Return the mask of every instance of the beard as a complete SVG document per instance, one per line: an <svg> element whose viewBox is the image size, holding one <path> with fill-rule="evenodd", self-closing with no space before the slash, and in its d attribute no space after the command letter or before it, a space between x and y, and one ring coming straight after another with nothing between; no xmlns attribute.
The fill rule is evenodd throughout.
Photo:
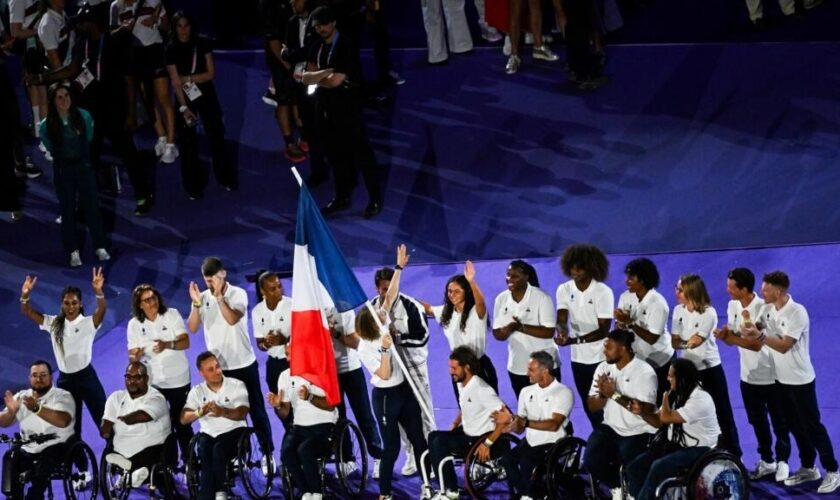
<svg viewBox="0 0 840 500"><path fill-rule="evenodd" d="M33 387L31 388L32 392L41 397L51 390L52 386L51 384L41 388L35 388Z"/></svg>

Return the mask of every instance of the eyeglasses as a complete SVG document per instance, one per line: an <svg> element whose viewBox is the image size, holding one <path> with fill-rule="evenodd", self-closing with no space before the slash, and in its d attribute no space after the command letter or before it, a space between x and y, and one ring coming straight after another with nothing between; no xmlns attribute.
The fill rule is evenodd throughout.
<svg viewBox="0 0 840 500"><path fill-rule="evenodd" d="M33 379L42 379L47 378L51 375L48 373L38 373L34 374L30 374L29 377Z"/></svg>
<svg viewBox="0 0 840 500"><path fill-rule="evenodd" d="M158 301L157 296L153 294L154 295L148 296L150 297L141 298L141 302L148 304L150 304L154 303Z"/></svg>

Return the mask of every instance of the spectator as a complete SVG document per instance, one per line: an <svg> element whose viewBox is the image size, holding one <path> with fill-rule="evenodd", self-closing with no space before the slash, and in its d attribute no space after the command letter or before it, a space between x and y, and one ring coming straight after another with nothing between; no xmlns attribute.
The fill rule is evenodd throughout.
<svg viewBox="0 0 840 500"><path fill-rule="evenodd" d="M432 64L442 63L448 59L448 51L455 53L464 53L473 50L473 45L464 10L464 0L421 0L424 25L427 36L428 56L428 62Z"/></svg>
<svg viewBox="0 0 840 500"><path fill-rule="evenodd" d="M23 55L23 64L24 76L36 74L42 72L46 63L44 53L38 47L37 29L43 13L40 7L40 0L9 0L9 33L14 39L14 44L11 49ZM39 129L38 124L46 115L47 108L46 101L46 88L42 86L28 86L26 90L32 111L32 124L35 137L39 137ZM41 144L41 152L47 152Z"/></svg>
<svg viewBox="0 0 840 500"><path fill-rule="evenodd" d="M524 0L512 0L510 6L509 36L510 40L510 55L505 68L506 74L513 74L517 72L521 63L519 52L519 47L521 39L521 18ZM540 0L528 0L530 27L534 42L532 58L553 62L558 60L558 56L548 47L543 44L542 31L542 6Z"/></svg>

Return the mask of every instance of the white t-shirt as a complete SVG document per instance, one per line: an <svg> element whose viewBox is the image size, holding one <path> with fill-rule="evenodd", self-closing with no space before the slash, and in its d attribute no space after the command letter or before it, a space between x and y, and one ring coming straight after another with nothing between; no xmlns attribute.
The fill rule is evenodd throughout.
<svg viewBox="0 0 840 500"><path fill-rule="evenodd" d="M58 50L62 65L67 65L72 57L72 49L75 39L75 33L70 27L66 12L58 12L49 8L42 17L38 25L37 33L40 41L45 51L54 50Z"/></svg>
<svg viewBox="0 0 840 500"><path fill-rule="evenodd" d="M569 337L574 338L582 337L600 328L598 319L611 319L613 315L614 296L612 290L604 284L593 279L585 291L579 291L573 279L559 285L556 292L557 310L567 310L569 322ZM573 363L590 364L600 363L605 359L602 342L591 342L583 344L571 345L571 359Z"/></svg>
<svg viewBox="0 0 840 500"><path fill-rule="evenodd" d="M200 409L206 402L215 401L217 405L229 409L233 409L243 406L249 407L248 393L244 383L237 379L230 377L224 377L222 385L217 392L212 391L208 386L206 381L192 388L188 395L185 407L194 411ZM245 420L234 420L224 417L216 417L206 414L198 419L200 426L200 431L212 437L216 437L222 434L247 425Z"/></svg>
<svg viewBox="0 0 840 500"><path fill-rule="evenodd" d="M473 375L465 386L458 382L459 394L459 405L461 409L462 424L464 432L467 436L477 437L488 432L492 432L495 428L495 423L491 415L495 411L500 410L504 404L493 389L482 379L478 375Z"/></svg>
<svg viewBox="0 0 840 500"><path fill-rule="evenodd" d="M738 347L740 358L740 381L754 385L771 385L775 383L775 371L770 351L767 346L763 346L760 351L755 351ZM742 311L746 309L750 312L750 317L753 322L760 320L761 311L764 301L755 294L753 299L745 309L738 300L730 300L727 307L727 327L738 334L743 323Z"/></svg>
<svg viewBox="0 0 840 500"><path fill-rule="evenodd" d="M766 304L761 310L761 320L766 326L767 335L774 335L780 338L788 336L797 340L786 353L782 354L772 348L768 348L774 362L776 380L784 384L793 385L803 385L812 382L815 378L815 372L811 362L809 350L810 326L809 316L805 308L790 296L789 301L778 311L773 304Z"/></svg>
<svg viewBox="0 0 840 500"><path fill-rule="evenodd" d="M44 315L44 320L40 329L49 333L58 369L65 374L75 373L87 367L91 362L93 341L97 330L94 326L92 316L84 316L80 314L73 321L65 320L64 324L63 345L63 353L51 331L53 322L57 316L49 315Z"/></svg>
<svg viewBox="0 0 840 500"><path fill-rule="evenodd" d="M284 295L273 311L268 308L264 299L256 305L252 311L252 321L254 337L258 339L265 338L269 331L274 331L275 334L279 334L289 339L291 332L291 313L292 299ZM286 359L286 353L285 345L271 347L266 353L270 356L279 359Z"/></svg>
<svg viewBox="0 0 840 500"><path fill-rule="evenodd" d="M171 307L163 314L159 314L153 322L147 319L142 322L135 318L130 319L127 328L128 350L143 348L144 352L142 362L148 367L149 383L158 388L177 388L186 386L190 384L190 369L185 350L165 349L157 354L153 350L156 341L170 342L175 341L177 337L186 333L184 321L178 311Z"/></svg>
<svg viewBox="0 0 840 500"><path fill-rule="evenodd" d="M361 363L359 355L355 349L348 347L340 340L333 337L332 340L337 373L342 374L361 368ZM335 308L324 311L329 324L335 324L335 328L339 336L352 336L355 332L355 320L356 316L354 310L349 310L340 314Z"/></svg>
<svg viewBox="0 0 840 500"><path fill-rule="evenodd" d="M39 0L10 0L9 5L9 19L10 25L16 23L21 23L23 29L33 29L37 30L38 27L35 21L38 15L39 7Z"/></svg>
<svg viewBox="0 0 840 500"><path fill-rule="evenodd" d="M698 346L692 349L684 349L680 352L682 358L692 361L699 371L722 364L718 348L713 333L717 323L717 314L714 308L710 306L702 313L695 311L689 311L684 305L680 304L674 308L671 330L673 335L680 337L683 341L687 341L696 334L706 339Z"/></svg>
<svg viewBox="0 0 840 500"><path fill-rule="evenodd" d="M224 298L231 309L242 312L242 316L236 324L230 325L222 315L216 299L209 289L201 292L201 300L202 304L199 311L204 327L204 333L207 349L216 356L223 370L233 370L246 367L257 361L255 356L248 333L247 294L243 289L228 283L224 294Z"/></svg>
<svg viewBox="0 0 840 500"><path fill-rule="evenodd" d="M297 376L290 376L290 370L286 369L280 375L278 379L278 390L284 390L283 402L290 402L294 412L294 421L296 426L312 426L327 423L336 423L338 418L338 411L336 407L331 411L322 410L310 402L304 399L300 399L298 395L300 388L305 386L311 394L320 397L325 397L325 391L319 387L312 384L301 377Z"/></svg>
<svg viewBox="0 0 840 500"><path fill-rule="evenodd" d="M517 415L533 420L550 420L555 413L566 417L562 425L555 431L550 431L527 428L525 432L528 444L533 447L552 443L567 436L566 428L568 424L568 420L574 401L573 391L555 379L545 389L536 384L530 385L522 389L519 397Z"/></svg>
<svg viewBox="0 0 840 500"><path fill-rule="evenodd" d="M556 324L555 310L550 296L540 289L528 284L522 299L519 303L514 300L510 291L506 289L495 298L493 328L501 328L512 322L514 317L518 318L522 324L554 328ZM555 366L559 366L557 347L552 338L544 339L537 338L519 331L514 331L508 339L508 351L509 355L507 368L510 373L521 375L527 375L528 360L533 352L542 351L550 354L555 361Z"/></svg>
<svg viewBox="0 0 840 500"><path fill-rule="evenodd" d="M112 29L117 27L124 21L133 19L135 16L135 11L139 2L142 1L143 5L137 15L137 19L132 32L135 40L135 45L145 46L149 46L163 41L159 30L154 25L150 27L144 25L142 22L147 19L153 14L155 9L161 4L161 0L135 0L131 6L126 5L125 0L115 0L111 5L110 22ZM165 7L161 6L160 13L161 17L166 15Z"/></svg>
<svg viewBox="0 0 840 500"><path fill-rule="evenodd" d="M660 368L669 363L674 354L674 350L671 344L671 336L668 332L667 325L669 313L669 306L664 297L655 289L650 289L640 301L635 293L628 291L623 292L619 298L618 309L629 312L633 322L651 333L659 336L655 344L650 344L637 335L632 346L637 357L646 361L656 368Z"/></svg>
<svg viewBox="0 0 840 500"><path fill-rule="evenodd" d="M461 319L462 313L453 310L448 326L444 326L441 322L441 317L444 306L437 306L432 308L435 319L439 322L448 341L451 351L459 346L464 345L472 349L478 358L484 357L486 350L487 320L479 317L475 307L470 310L465 329L461 330Z"/></svg>
<svg viewBox="0 0 840 500"><path fill-rule="evenodd" d="M360 339L358 351L362 362L371 375L370 383L375 387L382 388L394 387L400 385L405 379L401 369L397 365L394 359L394 352L391 348L390 360L391 364L391 375L389 379L385 380L374 374L381 366L382 353L378 352L382 344L380 338L375 341L369 341L365 339Z"/></svg>
<svg viewBox="0 0 840 500"><path fill-rule="evenodd" d="M147 393L137 398L132 398L126 390L119 390L110 395L106 402L103 420L107 420L113 423L114 436L113 440L114 450L128 459L143 450L150 447L163 444L165 440L171 431L171 425L167 403L163 395L153 387L149 387ZM117 418L142 410L153 418L150 422L128 425Z"/></svg>
<svg viewBox="0 0 840 500"><path fill-rule="evenodd" d="M18 392L14 397L21 403L15 417L19 423L20 433L24 439L34 434L57 434L56 438L41 444L29 443L21 447L25 451L31 453L38 453L48 447L65 441L74 435L75 409L75 403L71 394L67 391L53 386L46 394L39 398L40 404L52 410L65 412L70 415L70 421L67 426L63 428L52 425L29 410L22 402L23 395L35 397L34 392L30 389Z"/></svg>
<svg viewBox="0 0 840 500"><path fill-rule="evenodd" d="M716 410L712 397L705 391L697 386L692 392L685 404L676 411L684 419L683 430L686 435L686 444L691 447L698 446L713 447L717 445L719 436L721 432L717 419ZM668 433L671 438L673 426L669 426Z"/></svg>
<svg viewBox="0 0 840 500"><path fill-rule="evenodd" d="M599 375L606 374L616 382L616 391L625 397L646 403L655 404L658 384L656 375L649 363L635 357L621 371L616 364L602 362L597 368L594 374L589 396L598 396L597 382ZM614 400L608 399L604 408L604 423L609 426L620 436L631 436L646 433L654 433L656 429L644 421L642 417L634 414Z"/></svg>

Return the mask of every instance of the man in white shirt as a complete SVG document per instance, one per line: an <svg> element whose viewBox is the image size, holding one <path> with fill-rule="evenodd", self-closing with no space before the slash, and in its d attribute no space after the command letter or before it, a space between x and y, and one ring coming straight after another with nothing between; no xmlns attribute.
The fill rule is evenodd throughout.
<svg viewBox="0 0 840 500"><path fill-rule="evenodd" d="M587 403L591 411L604 410L604 420L589 437L584 458L585 465L596 480L610 487L614 494L620 485L619 468L627 464L644 451L655 429L638 415L634 415L629 409L631 402L636 401L649 413L655 412L657 380L654 370L648 363L635 357L633 350L634 334L628 330L614 330L608 334L604 350L606 359L596 370Z"/></svg>
<svg viewBox="0 0 840 500"><path fill-rule="evenodd" d="M18 422L21 435L25 440L39 434L53 434L52 438L42 442L31 442L24 445L19 453L12 455L10 450L3 456L3 493L10 498L23 498L24 484L14 479L20 478L20 473L31 470L32 472L28 479L31 484L26 495L27 499L42 498L49 484L49 475L64 457L65 445L74 434L73 423L75 411L75 403L70 393L52 385L52 369L47 361L39 360L32 363L29 376L30 388L13 395L9 390L5 392L4 399L6 408L0 415L0 427L6 428ZM6 478L11 478L8 484Z"/></svg>
<svg viewBox="0 0 840 500"><path fill-rule="evenodd" d="M830 493L840 488L840 475L832 444L826 429L821 421L815 386L815 371L811 363L809 350L810 332L810 320L805 308L794 301L789 293L790 280L784 272L774 271L764 275L761 291L766 305L761 309L760 324L765 330L759 334L756 324L741 327L742 336L757 336L770 350L774 365L781 403L800 452L801 469L784 481L786 485L791 486L820 479L821 475L815 464L817 453L827 473L817 491L821 493Z"/></svg>
<svg viewBox="0 0 840 500"><path fill-rule="evenodd" d="M227 462L234 457L237 452L238 443L246 427L245 419L249 409L249 399L245 384L234 378L224 376L217 358L212 352L206 351L197 356L196 366L205 382L192 388L181 416L182 424L189 425L198 420L200 424L200 434L198 444L199 453L203 469L199 481L199 500L226 499L225 483Z"/></svg>
<svg viewBox="0 0 840 500"><path fill-rule="evenodd" d="M505 421L494 422L494 413L503 409L505 405L491 387L475 373L480 369L480 361L471 349L465 346L458 346L449 355L449 372L452 378L458 385L460 410L449 431L434 431L429 436L429 455L433 471L437 471L439 465L444 458L451 455L465 456L474 443L486 433L491 433L477 449L479 461L486 461L490 456L490 449L495 441L502 435L511 422L509 418ZM446 491L439 494L441 498L459 498L457 480L452 462L448 462L443 468L443 480Z"/></svg>
<svg viewBox="0 0 840 500"><path fill-rule="evenodd" d="M269 444L269 449L273 449L271 425L267 414L260 384L258 364L248 332L247 297L245 290L230 284L226 281L227 274L221 261L216 257L206 257L203 262L201 268L207 289L201 292L195 282L190 282L189 291L193 303L188 320L189 333L195 333L203 322L205 342L208 350L216 356L225 376L237 379L243 383L247 389L251 417L254 427L260 431Z"/></svg>
<svg viewBox="0 0 840 500"><path fill-rule="evenodd" d="M553 375L554 359L542 350L532 353L528 366L529 377L533 384L523 389L518 400L518 408L513 427L514 432L519 433L525 431L526 437L505 460L505 467L510 482L521 500L532 500L536 495L532 478L535 467L546 462L548 453L555 443L568 435L568 418L574 402L574 396L570 388L560 383ZM497 413L497 421L509 422L508 410Z"/></svg>
<svg viewBox="0 0 840 500"><path fill-rule="evenodd" d="M149 378L145 364L136 361L129 364L125 373L125 390L119 390L111 394L107 400L100 433L103 438L112 441L114 451L130 461L132 474L132 487L137 488L148 478L153 466L161 461L164 443L171 431L171 424L166 400L160 392L149 385Z"/></svg>
<svg viewBox="0 0 840 500"><path fill-rule="evenodd" d="M741 336L741 326L758 321L764 301L754 293L755 276L748 268L736 268L729 271L727 279L727 292L732 299L728 304L726 325L714 332L716 337L727 345L738 347L740 358L740 388L748 420L755 432L760 460L750 475L751 479L756 480L774 472L777 483L787 479L789 472L788 461L791 453L790 430L778 395L779 391L775 381L775 370L770 351L756 336ZM771 422L776 439L774 459L773 439L771 433Z"/></svg>

